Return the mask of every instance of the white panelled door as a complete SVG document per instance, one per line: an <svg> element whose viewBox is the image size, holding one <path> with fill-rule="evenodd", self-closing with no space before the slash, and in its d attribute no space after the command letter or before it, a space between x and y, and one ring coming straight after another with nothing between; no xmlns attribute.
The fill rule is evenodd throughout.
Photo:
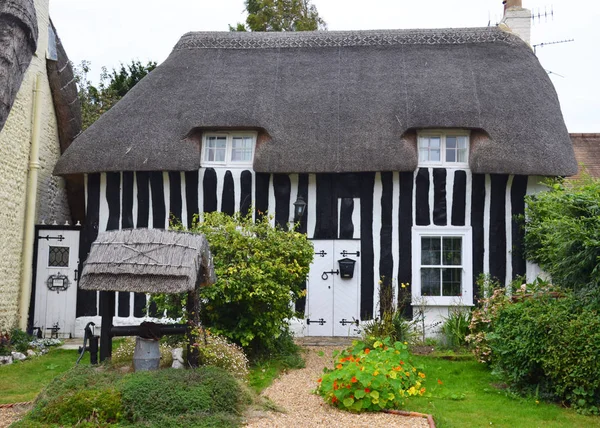
<svg viewBox="0 0 600 428"><path fill-rule="evenodd" d="M360 240L313 240L315 253L307 284L307 305L305 319L307 327L307 336L358 336L358 326L360 302ZM339 262L342 258L355 261L352 278L342 278Z"/></svg>
<svg viewBox="0 0 600 428"><path fill-rule="evenodd" d="M37 252L35 306L33 327L40 328L45 338L53 335L57 337L72 337L74 332L76 312L77 284L76 272L78 268L79 238L79 230L53 229L38 229L37 236L38 251Z"/></svg>

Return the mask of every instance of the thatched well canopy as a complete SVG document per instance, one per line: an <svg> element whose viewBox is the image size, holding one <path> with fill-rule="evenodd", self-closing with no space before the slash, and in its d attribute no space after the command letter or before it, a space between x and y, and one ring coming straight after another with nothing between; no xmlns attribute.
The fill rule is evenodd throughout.
<svg viewBox="0 0 600 428"><path fill-rule="evenodd" d="M216 280L212 260L207 241L203 235L156 229L129 229L100 233L92 245L78 286L84 290L126 291L150 293L175 293L193 291L200 286L213 284Z"/></svg>
<svg viewBox="0 0 600 428"><path fill-rule="evenodd" d="M317 173L375 171L413 171L417 166L417 143L404 136L421 129L458 128L476 131L485 137L472 143L469 162L473 172L536 175L572 175L578 168L553 84L529 46L515 35L494 27L490 28L261 33L245 32L196 32L183 35L166 61L141 80L128 94L78 137L58 162L54 173L61 175L115 171L191 171L200 168L201 135L205 130L254 129L266 136L258 141L253 168L257 172L284 173Z"/></svg>

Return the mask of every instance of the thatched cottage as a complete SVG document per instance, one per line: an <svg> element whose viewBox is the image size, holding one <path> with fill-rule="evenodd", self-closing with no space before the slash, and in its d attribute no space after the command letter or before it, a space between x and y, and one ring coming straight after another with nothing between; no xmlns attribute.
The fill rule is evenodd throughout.
<svg viewBox="0 0 600 428"><path fill-rule="evenodd" d="M474 279L486 272L505 283L530 271L521 251L522 232L514 218L524 211L524 195L538 191L540 177L576 174L577 167L554 87L528 44L503 25L498 27L457 29L282 33L185 33L165 62L148 75L115 106L75 140L56 165L56 175L86 177L86 220L82 245L87 249L99 231L127 228L167 228L170 214L189 225L194 214L214 211L272 213L277 224L284 225L295 220L315 245L315 258L307 283L307 300L299 309L306 315L294 323L298 331L311 335L354 335L355 323L379 316L381 290L394 290L394 301L407 299L415 305L425 305L432 320L444 314L454 304L472 305L479 294ZM118 293L118 316L127 318L143 316L145 296ZM98 311L95 292L78 291L77 315L92 318ZM354 260L352 277L340 275L340 259ZM294 219L294 202L307 202L303 217ZM508 5L507 18L524 13L518 2Z"/></svg>
<svg viewBox="0 0 600 428"><path fill-rule="evenodd" d="M64 224L72 219L71 208L76 209L76 203L69 207L67 187L64 178L51 174L60 154L81 130L81 115L72 69L49 18L49 0L1 0L0 5L0 240L0 276L0 331L16 326L26 328L30 306L34 258L34 244L37 232L35 225L43 222ZM63 245L58 243L53 246L62 252ZM71 187L77 201L77 188ZM75 217L83 219L83 204L81 216Z"/></svg>

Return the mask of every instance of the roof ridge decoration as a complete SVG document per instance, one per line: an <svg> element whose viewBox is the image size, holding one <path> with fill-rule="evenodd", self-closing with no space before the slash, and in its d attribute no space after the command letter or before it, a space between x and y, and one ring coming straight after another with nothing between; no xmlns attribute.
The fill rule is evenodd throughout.
<svg viewBox="0 0 600 428"><path fill-rule="evenodd" d="M462 28L399 30L334 31L286 32L191 32L184 34L173 49L175 51L189 49L255 49L288 48L338 47L361 46L423 45L452 45L459 44L501 42L513 45L523 43L518 37L496 27L477 27L473 28Z"/></svg>

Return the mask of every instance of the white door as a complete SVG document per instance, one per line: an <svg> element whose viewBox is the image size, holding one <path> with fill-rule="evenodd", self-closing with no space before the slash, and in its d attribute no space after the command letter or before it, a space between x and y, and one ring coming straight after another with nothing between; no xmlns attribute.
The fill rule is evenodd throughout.
<svg viewBox="0 0 600 428"><path fill-rule="evenodd" d="M358 327L360 300L360 240L314 240L315 255L310 270L307 286L307 305L305 319L307 327L307 336L358 336ZM349 259L355 261L352 278L343 278L340 271L339 259Z"/></svg>
<svg viewBox="0 0 600 428"><path fill-rule="evenodd" d="M34 321L33 327L40 328L44 337L49 337L53 334L59 337L72 337L74 333L76 310L77 286L76 271L78 267L79 237L79 230L45 229L38 229L37 240L38 246L36 272L36 285Z"/></svg>

